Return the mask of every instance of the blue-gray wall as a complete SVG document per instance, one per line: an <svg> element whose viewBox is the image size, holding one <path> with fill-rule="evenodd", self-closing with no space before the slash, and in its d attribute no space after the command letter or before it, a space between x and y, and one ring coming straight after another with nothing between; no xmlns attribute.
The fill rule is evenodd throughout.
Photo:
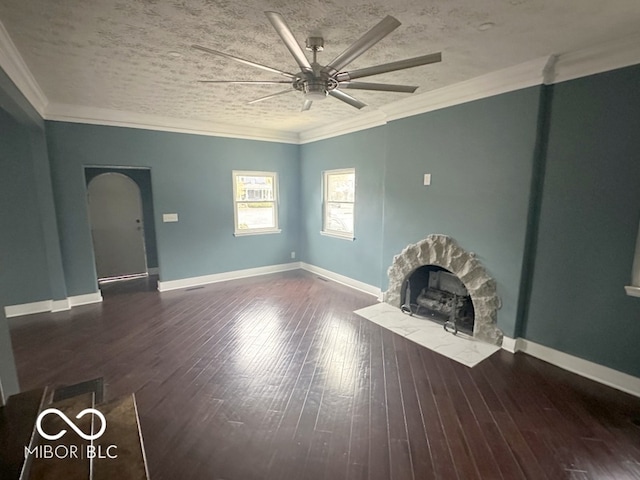
<svg viewBox="0 0 640 480"><path fill-rule="evenodd" d="M299 147L294 145L114 127L55 122L47 122L47 136L65 272L69 296L96 292L96 274L87 212L84 166L104 166L146 167L151 169L156 234L161 281L166 281L236 270L291 262L290 253L297 250L300 212L299 207ZM233 169L274 171L278 173L280 192L279 216L282 233L241 237L233 237L232 174ZM162 223L162 213L178 213L178 223Z"/></svg>
<svg viewBox="0 0 640 480"><path fill-rule="evenodd" d="M40 300L66 298L57 230L44 132L43 121L7 76L0 69L0 282L0 387L5 398L17 392L19 388L7 321L4 315L4 306Z"/></svg>
<svg viewBox="0 0 640 480"><path fill-rule="evenodd" d="M499 325L507 335L513 336L516 328L528 217L532 174L537 143L541 86L469 103L392 122L387 125L302 146L301 184L303 193L302 260L384 289L388 286L386 272L396 253L431 234L449 234L464 248L474 252L496 279L503 305L499 313ZM321 236L321 172L326 169L356 167L356 221L354 242ZM432 186L423 186L424 173L432 174Z"/></svg>
<svg viewBox="0 0 640 480"><path fill-rule="evenodd" d="M551 87L551 112L547 154L530 305L525 334L526 338L545 345L640 377L640 299L626 296L623 287L630 284L632 263L640 214L640 67L636 66L566 82Z"/></svg>
<svg viewBox="0 0 640 480"><path fill-rule="evenodd" d="M38 205L38 193L33 162L31 156L31 137L29 129L18 123L3 110L0 110L0 172L0 204L4 206L0 210L0 289L0 304L5 305L18 304L51 299L51 292L47 270L47 259L41 218Z"/></svg>
<svg viewBox="0 0 640 480"><path fill-rule="evenodd" d="M518 323L517 316L528 217L531 179L536 151L541 87L536 87L484 99L389 123L385 189L383 263L386 269L405 246L418 241L430 234L443 234L451 236L465 249L476 253L479 259L496 280L503 305L498 314L498 325L506 335L513 337ZM431 186L423 186L424 173L431 173ZM381 279L382 288L387 288L386 270Z"/></svg>
<svg viewBox="0 0 640 480"><path fill-rule="evenodd" d="M381 127L303 145L301 149L301 171L300 182L302 194L302 206L300 259L305 262L346 276L371 285L378 285L381 268L383 189L384 169L386 142L386 128ZM355 241L321 235L322 225L322 192L323 170L355 168L356 180Z"/></svg>

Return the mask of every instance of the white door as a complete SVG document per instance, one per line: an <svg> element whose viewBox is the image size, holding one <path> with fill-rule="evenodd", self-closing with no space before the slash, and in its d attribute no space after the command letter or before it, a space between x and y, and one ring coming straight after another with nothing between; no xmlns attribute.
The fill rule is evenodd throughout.
<svg viewBox="0 0 640 480"><path fill-rule="evenodd" d="M88 188L88 203L98 279L147 273L143 226L142 219L142 206L139 188L136 183L127 176L117 173L105 173L97 176L90 181Z"/></svg>

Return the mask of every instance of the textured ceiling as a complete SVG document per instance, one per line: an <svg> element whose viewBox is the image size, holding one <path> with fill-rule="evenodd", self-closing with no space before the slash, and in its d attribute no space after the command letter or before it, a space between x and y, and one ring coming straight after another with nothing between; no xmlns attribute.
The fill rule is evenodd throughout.
<svg viewBox="0 0 640 480"><path fill-rule="evenodd" d="M359 115L359 110L332 98L314 102L311 111L301 112L302 96L297 91L249 106L246 101L283 90L282 86L210 85L197 83L198 79L283 80L279 76L192 49L189 45L198 44L294 73L297 65L265 16L264 10L281 12L302 46L310 34L324 36L326 49L320 54L319 63L326 64L389 13L403 24L345 69L350 70L420 55L443 51L442 63L371 77L363 81L419 85L418 94L554 53L564 53L633 34L640 23L640 1L636 0L390 0L355 1L351 0L247 1L209 0L1 0L0 19L49 102L163 116L297 132ZM368 104L367 111L408 96L404 94L349 90L352 95ZM490 22L494 27L485 30L482 25Z"/></svg>

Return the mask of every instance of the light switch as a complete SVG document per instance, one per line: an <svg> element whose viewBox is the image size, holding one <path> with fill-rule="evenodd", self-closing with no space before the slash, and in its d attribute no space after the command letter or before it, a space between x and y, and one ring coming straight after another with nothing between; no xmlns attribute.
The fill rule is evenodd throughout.
<svg viewBox="0 0 640 480"><path fill-rule="evenodd" d="M163 214L163 222L167 223L168 222L178 222L178 214L176 213L166 213L168 214Z"/></svg>
<svg viewBox="0 0 640 480"><path fill-rule="evenodd" d="M431 184L431 174L424 174L424 185L427 186Z"/></svg>

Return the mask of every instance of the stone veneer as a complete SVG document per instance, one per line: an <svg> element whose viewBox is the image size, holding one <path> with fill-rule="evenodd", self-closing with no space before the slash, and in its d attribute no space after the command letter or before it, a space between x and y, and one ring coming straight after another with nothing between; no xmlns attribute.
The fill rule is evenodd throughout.
<svg viewBox="0 0 640 480"><path fill-rule="evenodd" d="M412 272L423 265L437 265L457 275L467 288L473 303L475 316L473 336L477 339L500 346L504 335L501 330L497 328L497 311L501 306L501 301L496 292L496 282L487 272L473 252L468 252L460 247L452 238L444 235L430 235L422 241L405 247L400 254L394 256L392 265L388 268L389 288L382 296L385 302L399 308L402 303L401 295L403 284Z"/></svg>

